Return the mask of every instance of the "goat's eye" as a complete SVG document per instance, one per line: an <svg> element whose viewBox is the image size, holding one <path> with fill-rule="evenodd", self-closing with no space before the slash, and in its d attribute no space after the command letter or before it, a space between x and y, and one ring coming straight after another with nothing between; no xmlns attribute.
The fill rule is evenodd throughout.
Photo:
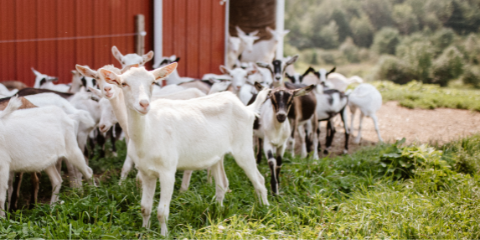
<svg viewBox="0 0 480 240"><path fill-rule="evenodd" d="M122 83L122 85L123 87L128 86L126 83Z"/></svg>

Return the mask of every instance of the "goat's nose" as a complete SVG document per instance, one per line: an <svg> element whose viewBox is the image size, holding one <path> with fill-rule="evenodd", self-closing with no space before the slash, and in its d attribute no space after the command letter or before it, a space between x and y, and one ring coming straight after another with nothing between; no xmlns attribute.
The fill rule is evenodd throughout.
<svg viewBox="0 0 480 240"><path fill-rule="evenodd" d="M106 128L105 130L106 126L103 124L102 123L99 127L99 129L101 132L105 132Z"/></svg>
<svg viewBox="0 0 480 240"><path fill-rule="evenodd" d="M280 123L285 121L286 119L286 114L284 113L277 113L276 116L277 119Z"/></svg>
<svg viewBox="0 0 480 240"><path fill-rule="evenodd" d="M112 90L111 86L105 86L104 89L107 93L108 92Z"/></svg>
<svg viewBox="0 0 480 240"><path fill-rule="evenodd" d="M141 100L139 103L141 107L145 109L149 107L149 102L146 100Z"/></svg>

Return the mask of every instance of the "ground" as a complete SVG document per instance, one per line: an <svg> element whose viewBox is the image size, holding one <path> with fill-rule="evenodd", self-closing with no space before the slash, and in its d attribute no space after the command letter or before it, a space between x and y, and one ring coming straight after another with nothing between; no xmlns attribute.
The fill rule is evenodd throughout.
<svg viewBox="0 0 480 240"><path fill-rule="evenodd" d="M408 143L418 142L419 143L442 144L480 132L480 113L467 110L439 108L431 110L421 109L410 109L399 106L394 100L383 104L377 114L381 136L386 142L391 143L405 137ZM374 145L379 141L371 118L364 118L362 129L362 140L360 145L353 143L353 139L357 136L359 120L359 112L358 109L355 118L353 134L350 137L349 152L353 152L363 146ZM342 152L344 143L344 136L343 125L337 123L336 127L337 131L333 144L334 148L333 153L338 154ZM325 123L322 123L322 134L320 138L324 149L325 139ZM347 116L350 117L350 111ZM350 119L347 124L350 125Z"/></svg>

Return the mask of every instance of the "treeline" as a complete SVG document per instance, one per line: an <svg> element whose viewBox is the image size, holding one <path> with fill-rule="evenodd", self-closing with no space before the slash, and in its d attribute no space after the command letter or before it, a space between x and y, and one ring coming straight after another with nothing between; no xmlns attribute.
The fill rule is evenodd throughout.
<svg viewBox="0 0 480 240"><path fill-rule="evenodd" d="M424 82L446 85L450 80L461 77L465 83L480 86L480 74L478 67L480 60L480 43L478 34L480 23L480 0L321 0L286 0L285 28L291 30L286 39L287 48L305 52L312 48L312 54L307 61L314 63L319 61L328 64L338 64L338 59L353 63L370 60L374 54L378 60L376 79L387 79L400 83L405 83L414 79ZM341 57L335 56L341 53Z"/></svg>

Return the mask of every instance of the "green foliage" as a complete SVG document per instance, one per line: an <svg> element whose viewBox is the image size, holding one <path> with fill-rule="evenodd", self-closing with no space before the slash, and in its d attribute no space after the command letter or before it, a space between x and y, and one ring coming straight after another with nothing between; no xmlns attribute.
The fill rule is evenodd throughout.
<svg viewBox="0 0 480 240"><path fill-rule="evenodd" d="M361 47L370 47L373 42L374 31L373 27L370 22L366 16L359 18L353 18L350 22L350 27L355 44Z"/></svg>
<svg viewBox="0 0 480 240"><path fill-rule="evenodd" d="M413 78L413 74L410 70L407 64L401 60L393 56L385 55L380 58L378 66L377 77L379 79L385 80L389 80L395 83L402 84L410 82Z"/></svg>
<svg viewBox="0 0 480 240"><path fill-rule="evenodd" d="M463 55L459 52L457 48L452 46L444 50L444 51L439 58L435 60L432 66L432 82L440 84L442 86L446 86L450 80L454 79L460 76L463 72L464 61L463 60Z"/></svg>
<svg viewBox="0 0 480 240"><path fill-rule="evenodd" d="M467 38L464 43L464 51L465 49L464 55L466 56L466 60L471 64L479 64L480 62L480 41L476 35L472 34L470 34Z"/></svg>
<svg viewBox="0 0 480 240"><path fill-rule="evenodd" d="M391 1L377 0L363 0L362 3L362 9L368 16L371 22L375 29L379 30L385 27L389 27L394 25L394 20L393 22L391 11L392 13L392 5Z"/></svg>
<svg viewBox="0 0 480 240"><path fill-rule="evenodd" d="M455 37L455 34L453 30L449 28L444 28L436 32L432 38L432 42L436 49L436 53L438 54L442 53L442 51L452 44Z"/></svg>
<svg viewBox="0 0 480 240"><path fill-rule="evenodd" d="M419 23L416 15L414 14L412 6L408 4L404 3L405 4L399 4L394 6L392 14L392 17L399 31L403 34L409 34L419 30Z"/></svg>
<svg viewBox="0 0 480 240"><path fill-rule="evenodd" d="M378 81L372 83L382 94L383 101L398 101L401 106L412 108L420 108L427 109L442 108L465 109L477 111L480 111L480 90L441 88L440 86L433 84L425 84L416 81L412 81L404 85L399 85L389 81Z"/></svg>
<svg viewBox="0 0 480 240"><path fill-rule="evenodd" d="M359 51L358 47L354 44L352 39L351 38L347 38L345 42L340 46L340 50L349 62L354 63L356 63L360 61L359 55Z"/></svg>
<svg viewBox="0 0 480 240"><path fill-rule="evenodd" d="M398 30L397 30L393 28L383 28L375 34L374 40L373 42L372 49L373 49L380 54L388 54L395 55L396 46L398 45L400 41L399 34Z"/></svg>
<svg viewBox="0 0 480 240"><path fill-rule="evenodd" d="M331 20L326 26L322 27L320 31L315 34L314 32L314 38L315 46L317 46L326 49L330 49L337 48L339 44L339 36L338 32L339 30L338 26L335 21Z"/></svg>
<svg viewBox="0 0 480 240"><path fill-rule="evenodd" d="M433 58L434 54L434 50L428 42L422 41L416 41L412 43L403 43L397 47L397 55L404 62L408 69L408 73L412 75L412 79L415 79L424 82L430 82L430 72Z"/></svg>
<svg viewBox="0 0 480 240"><path fill-rule="evenodd" d="M466 68L465 66L465 71L462 77L462 80L465 85L470 85L477 88L480 87L480 72L478 68L474 68L473 66L467 66Z"/></svg>

